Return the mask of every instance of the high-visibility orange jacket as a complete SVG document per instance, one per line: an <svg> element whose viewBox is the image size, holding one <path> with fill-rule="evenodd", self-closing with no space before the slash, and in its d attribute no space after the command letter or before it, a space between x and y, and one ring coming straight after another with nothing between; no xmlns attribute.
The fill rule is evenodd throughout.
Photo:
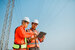
<svg viewBox="0 0 75 50"><path fill-rule="evenodd" d="M39 41L42 42L42 39L38 38L34 40L33 39L30 43L29 41L27 46L28 48L35 47L39 47L39 43L38 45ZM39 33L37 30L29 29L27 30L31 33L32 33L31 37L29 39L36 37Z"/></svg>
<svg viewBox="0 0 75 50"><path fill-rule="evenodd" d="M18 27L17 27L15 31L15 36L14 43L17 44L21 44L19 45L24 44L25 44L24 38L26 38L30 37L30 33L26 32L24 27L22 25Z"/></svg>
<svg viewBox="0 0 75 50"><path fill-rule="evenodd" d="M26 32L24 27L22 25L18 27L15 29L15 37L14 35L15 39L14 37L14 43L20 45L21 45L25 44L25 40L23 39L30 37L30 33L28 33ZM23 49L19 48L18 50L26 50L26 48L21 48ZM14 47L13 50L16 50Z"/></svg>
<svg viewBox="0 0 75 50"><path fill-rule="evenodd" d="M15 31L15 35L14 42L16 44L22 45L25 44L25 38L29 38L31 33L25 31L25 29L22 25L18 27L17 27ZM21 48L23 49L19 48L18 50L26 50L26 48ZM17 49L12 49L15 50Z"/></svg>

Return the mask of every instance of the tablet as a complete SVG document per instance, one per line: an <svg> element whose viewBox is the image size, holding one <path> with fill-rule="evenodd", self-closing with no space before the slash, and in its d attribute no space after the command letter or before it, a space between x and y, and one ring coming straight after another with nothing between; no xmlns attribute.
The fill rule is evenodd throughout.
<svg viewBox="0 0 75 50"><path fill-rule="evenodd" d="M41 38L44 36L42 35L46 35L46 33L41 31L37 37L40 38Z"/></svg>

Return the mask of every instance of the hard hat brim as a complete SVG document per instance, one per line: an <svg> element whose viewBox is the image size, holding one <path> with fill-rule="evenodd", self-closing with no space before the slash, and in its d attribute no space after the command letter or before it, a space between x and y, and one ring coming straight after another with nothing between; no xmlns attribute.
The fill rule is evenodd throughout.
<svg viewBox="0 0 75 50"><path fill-rule="evenodd" d="M30 21L23 20L22 21L28 22Z"/></svg>
<svg viewBox="0 0 75 50"><path fill-rule="evenodd" d="M37 24L38 26L38 23L32 22L32 24Z"/></svg>

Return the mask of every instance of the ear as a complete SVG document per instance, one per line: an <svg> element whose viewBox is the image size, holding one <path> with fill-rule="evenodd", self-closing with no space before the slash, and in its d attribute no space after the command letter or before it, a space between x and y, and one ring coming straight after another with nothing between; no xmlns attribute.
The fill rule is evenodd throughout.
<svg viewBox="0 0 75 50"><path fill-rule="evenodd" d="M33 24L32 22L31 25Z"/></svg>

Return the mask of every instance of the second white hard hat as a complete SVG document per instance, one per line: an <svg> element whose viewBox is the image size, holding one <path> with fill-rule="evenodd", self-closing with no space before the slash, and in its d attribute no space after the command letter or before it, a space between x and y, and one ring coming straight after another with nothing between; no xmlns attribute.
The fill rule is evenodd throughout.
<svg viewBox="0 0 75 50"><path fill-rule="evenodd" d="M38 24L39 23L37 19L36 18L33 22L33 23L37 23Z"/></svg>
<svg viewBox="0 0 75 50"><path fill-rule="evenodd" d="M23 21L24 20L28 22L30 22L30 21L29 17L24 17Z"/></svg>

